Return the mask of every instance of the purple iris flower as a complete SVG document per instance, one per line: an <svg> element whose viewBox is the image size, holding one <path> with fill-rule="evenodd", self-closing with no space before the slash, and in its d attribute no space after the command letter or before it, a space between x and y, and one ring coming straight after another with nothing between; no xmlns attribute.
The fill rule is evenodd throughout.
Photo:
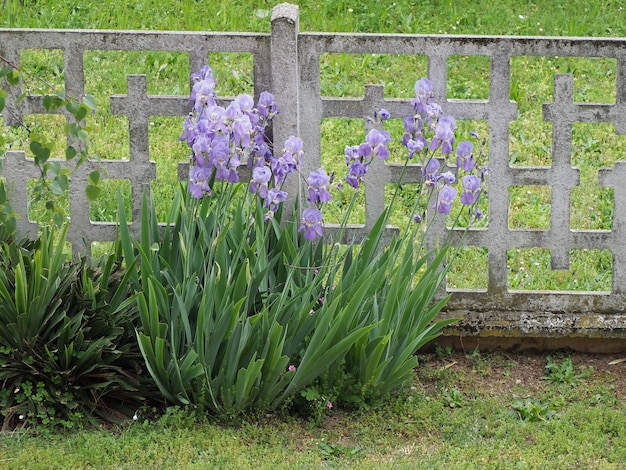
<svg viewBox="0 0 626 470"><path fill-rule="evenodd" d="M437 123L435 130L435 135L429 147L430 150L436 150L441 144L441 150L442 154L448 154L452 152L452 147L454 143L454 131L456 127L456 121L450 116L443 116Z"/></svg>
<svg viewBox="0 0 626 470"><path fill-rule="evenodd" d="M417 113L425 114L426 108L432 98L434 94L432 83L426 78L422 78L416 82L414 88L415 92L415 96L411 103Z"/></svg>
<svg viewBox="0 0 626 470"><path fill-rule="evenodd" d="M425 112L427 121L432 124L437 122L443 115L443 110L439 104L435 103L431 103L426 106Z"/></svg>
<svg viewBox="0 0 626 470"><path fill-rule="evenodd" d="M320 210L315 208L307 208L303 211L301 223L298 232L304 231L304 239L311 241L323 235L322 228L322 215Z"/></svg>
<svg viewBox="0 0 626 470"><path fill-rule="evenodd" d="M348 173L346 177L346 182L351 186L357 190L362 176L366 174L368 169L368 165L364 164L357 160L352 163L349 168Z"/></svg>
<svg viewBox="0 0 626 470"><path fill-rule="evenodd" d="M273 95L270 93L265 91L260 94L259 100L257 104L257 109L260 115L266 119L271 120L277 113L277 107Z"/></svg>
<svg viewBox="0 0 626 470"><path fill-rule="evenodd" d="M375 113L375 117L378 116L380 117L381 121L385 121L389 119L390 117L390 113L385 108L381 108L378 112L379 113Z"/></svg>
<svg viewBox="0 0 626 470"><path fill-rule="evenodd" d="M253 98L247 94L243 94L236 97L235 101L241 112L247 116L251 124L251 127L254 129L259 121L260 117L257 111L254 107L254 103Z"/></svg>
<svg viewBox="0 0 626 470"><path fill-rule="evenodd" d="M406 142L406 146L409 151L408 158L411 159L413 158L414 154L419 152L424 148L424 144L421 140L416 141L416 140L411 139Z"/></svg>
<svg viewBox="0 0 626 470"><path fill-rule="evenodd" d="M403 126L406 133L411 135L415 132L421 128L421 120L418 114L414 116L406 116L403 120Z"/></svg>
<svg viewBox="0 0 626 470"><path fill-rule="evenodd" d="M329 202L331 199L331 195L328 191L326 186L330 184L330 179L323 168L319 168L318 170L310 172L307 181L309 185L309 194L307 201L318 204Z"/></svg>
<svg viewBox="0 0 626 470"><path fill-rule="evenodd" d="M193 151L196 162L197 165L204 166L205 162L204 154L209 151L210 142L208 138L204 135L199 135L194 141L193 145L191 147Z"/></svg>
<svg viewBox="0 0 626 470"><path fill-rule="evenodd" d="M295 166L283 157L273 158L270 161L270 162L275 182L278 185L282 184L285 180L287 176L293 172L295 168Z"/></svg>
<svg viewBox="0 0 626 470"><path fill-rule="evenodd" d="M268 184L271 178L272 174L270 169L266 166L261 166L253 168L252 173L252 179L250 183L249 191L252 193L258 193L261 198L265 199L268 194Z"/></svg>
<svg viewBox="0 0 626 470"><path fill-rule="evenodd" d="M183 131L178 141L186 141L189 146L191 146L195 140L198 133L196 129L196 125L194 120L192 114L191 114L186 117L183 127Z"/></svg>
<svg viewBox="0 0 626 470"><path fill-rule="evenodd" d="M230 173L230 169L228 166L228 155L222 154L213 159L212 163L216 170L216 179L220 181L228 181L231 176Z"/></svg>
<svg viewBox="0 0 626 470"><path fill-rule="evenodd" d="M432 84L429 79L424 77L415 82L414 89L416 97L426 100L433 97L434 91Z"/></svg>
<svg viewBox="0 0 626 470"><path fill-rule="evenodd" d="M451 210L452 204L457 195L457 191L451 186L445 184L440 190L437 197L437 204L436 202L437 211L442 214L449 214Z"/></svg>
<svg viewBox="0 0 626 470"><path fill-rule="evenodd" d="M260 142L253 146L251 150L251 158L248 165L254 167L259 166L263 166L270 162L273 156L270 148L266 142Z"/></svg>
<svg viewBox="0 0 626 470"><path fill-rule="evenodd" d="M212 70L210 66L206 65L205 65L197 72L195 72L190 75L191 81L195 83L196 82L203 80L214 80L214 78Z"/></svg>
<svg viewBox="0 0 626 470"><path fill-rule="evenodd" d="M198 123L199 127L199 131L208 134L214 134L220 132L227 133L228 129L226 123L226 109L220 106L207 106L202 113L202 122Z"/></svg>
<svg viewBox="0 0 626 470"><path fill-rule="evenodd" d="M284 191L274 188L269 189L265 202L264 207L273 212L277 210L279 204L286 201L288 197L288 193Z"/></svg>
<svg viewBox="0 0 626 470"><path fill-rule="evenodd" d="M365 142L359 146L359 154L365 157L373 156L377 156L382 160L387 160L389 157L389 152L386 145L390 142L390 133L387 131L380 131L374 128L369 131L365 138Z"/></svg>
<svg viewBox="0 0 626 470"><path fill-rule="evenodd" d="M211 175L211 169L209 168L197 166L191 166L189 170L189 178L188 191L194 198L202 198L205 193L210 194L212 189L209 186L208 181Z"/></svg>
<svg viewBox="0 0 626 470"><path fill-rule="evenodd" d="M294 136L290 136L285 142L284 152L283 156L286 160L294 165L294 169L300 166L301 160L303 153L303 143L301 139Z"/></svg>
<svg viewBox="0 0 626 470"><path fill-rule="evenodd" d="M428 180L433 181L437 179L436 175L440 167L439 161L435 158L430 158L427 163L423 171L423 176L427 177Z"/></svg>
<svg viewBox="0 0 626 470"><path fill-rule="evenodd" d="M466 205L470 205L475 203L479 199L481 190L481 179L474 175L467 175L462 178L463 183L464 187L464 191L461 197L461 203Z"/></svg>
<svg viewBox="0 0 626 470"><path fill-rule="evenodd" d="M463 141L458 144L456 152L457 156L456 161L457 168L463 168L463 170L467 172L471 172L474 168L476 164L475 160L472 153L473 149L473 144L469 141Z"/></svg>
<svg viewBox="0 0 626 470"><path fill-rule="evenodd" d="M217 160L227 160L230 152L229 144L229 140L227 136L223 134L217 134L211 139L207 143L205 150L208 156L209 161L213 162Z"/></svg>
<svg viewBox="0 0 626 470"><path fill-rule="evenodd" d="M353 161L362 159L361 158L359 154L359 147L360 146L357 145L353 146L346 146L344 150L345 158L345 162L347 166L351 165Z"/></svg>
<svg viewBox="0 0 626 470"><path fill-rule="evenodd" d="M246 114L238 114L232 122L232 137L235 145L240 146L247 148L251 147L251 135L253 131L253 126L248 115Z"/></svg>
<svg viewBox="0 0 626 470"><path fill-rule="evenodd" d="M411 158L415 152L414 150L411 154L411 148L409 148L409 143L411 141L417 142L418 145L423 143L422 149L427 143L423 135L423 122L420 115L417 114L412 116L408 116L403 119L403 127L405 132L401 143L410 150L409 158ZM410 144L414 147L416 144Z"/></svg>
<svg viewBox="0 0 626 470"><path fill-rule="evenodd" d="M199 112L206 106L215 105L215 96L216 94L214 89L215 85L215 79L203 79L196 82L193 86L190 98L194 103L194 111Z"/></svg>
<svg viewBox="0 0 626 470"><path fill-rule="evenodd" d="M454 184L456 180L455 176L452 172L448 171L443 173L439 176L439 179L443 181L446 184Z"/></svg>

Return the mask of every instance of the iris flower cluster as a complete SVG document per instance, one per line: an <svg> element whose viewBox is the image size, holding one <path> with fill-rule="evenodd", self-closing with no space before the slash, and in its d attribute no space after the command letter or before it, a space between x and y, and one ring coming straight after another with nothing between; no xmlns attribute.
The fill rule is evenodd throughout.
<svg viewBox="0 0 626 470"><path fill-rule="evenodd" d="M426 187L436 191L436 195L433 209L442 214L449 214L458 194L456 189L457 177L450 171L441 172L441 162L434 155L439 151L444 160L449 158L455 147L455 139L456 121L452 116L444 115L442 108L434 100L434 90L431 82L425 77L415 83L415 95L411 102L413 109L413 114L403 119L404 136L401 143L408 151L409 161L417 155L421 157L422 169L422 181ZM354 146L346 146L345 151L345 160L348 170L346 181L351 187L358 188L363 180L374 157L387 160L389 156L387 145L390 140L388 132L374 128L367 133L364 143ZM460 198L461 203L470 207L470 215L483 190L483 182L489 168L477 168L477 160L474 155L474 145L469 139L456 144L456 161L457 173L462 172L466 174L462 177L463 191ZM379 125L391 117L384 108L374 115L373 122ZM475 207L473 215L478 219L482 216L481 210ZM471 131L470 136L479 141L479 135ZM415 221L421 221L424 216L416 216Z"/></svg>
<svg viewBox="0 0 626 470"><path fill-rule="evenodd" d="M193 84L190 98L193 102L193 110L186 119L180 140L186 141L191 150L188 191L196 198L212 195L211 180L233 183L239 182L239 168L246 165L251 171L251 180L249 186L249 191L258 195L263 201L263 207L267 209L266 218L271 218L278 207L289 195L281 189L288 175L298 170L302 156L302 141L294 135L286 140L282 155L275 157L266 135L266 129L278 112L272 93L262 92L255 107L252 97L246 94L239 95L226 108L217 104L215 87L216 82L210 67L206 66L190 76Z"/></svg>
<svg viewBox="0 0 626 470"><path fill-rule="evenodd" d="M265 219L270 220L282 202L287 201L288 195L282 188L288 175L299 171L303 153L303 141L294 135L288 138L280 155L276 157L266 135L267 128L278 112L272 93L262 92L255 107L253 98L246 94L239 95L226 107L216 104L216 82L210 67L206 66L190 76L193 84L190 97L194 108L185 121L180 140L186 142L191 149L188 191L196 198L212 195L211 181L239 183L239 168L246 165L251 171L250 192L260 197L266 210ZM448 215L457 196L455 175L451 171L440 172L441 163L434 155L439 150L445 160L454 152L456 123L453 117L444 115L441 107L435 102L432 83L424 77L415 83L415 96L412 100L413 114L403 119L404 135L401 143L408 149L408 158L412 159L417 155L422 156L423 184L437 192L434 207L440 213ZM345 147L346 183L358 190L374 158L388 160L389 154L390 132L381 129L390 117L388 110L380 109L373 117L374 126L367 134L362 144ZM307 241L322 237L322 206L331 200L330 190L334 174L329 176L323 168L311 172L306 180L308 187L307 199L309 206L303 210L299 230ZM456 144L456 170L466 173L461 179L464 188L460 198L462 204L474 207L483 191L483 180L488 169L482 168L476 176L476 159L473 154L474 146L470 140ZM483 214L476 208L474 214L478 218ZM478 134L471 133L474 138L479 140ZM422 216L416 216L414 220L421 220Z"/></svg>
<svg viewBox="0 0 626 470"><path fill-rule="evenodd" d="M225 108L216 103L216 81L210 66L205 66L198 72L191 75L192 87L190 98L193 103L193 110L185 121L180 141L186 141L191 150L188 190L193 197L200 198L212 195L211 181L221 181L229 183L239 183L239 167L246 166L252 171L248 191L260 197L266 210L265 220L271 219L280 205L288 199L288 193L282 189L288 175L299 171L303 154L303 144L300 138L292 136L286 140L281 154L275 157L266 135L266 129L278 112L272 93L262 92L255 107L252 97L246 94L239 95ZM322 167L308 177L309 192L307 200L315 206L304 209L299 230L304 232L305 239L312 240L322 236L322 226L321 205L330 201L330 178Z"/></svg>

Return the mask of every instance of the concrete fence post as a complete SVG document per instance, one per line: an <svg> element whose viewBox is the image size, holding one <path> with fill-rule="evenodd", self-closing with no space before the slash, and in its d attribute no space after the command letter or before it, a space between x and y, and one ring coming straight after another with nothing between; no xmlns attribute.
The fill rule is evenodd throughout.
<svg viewBox="0 0 626 470"><path fill-rule="evenodd" d="M279 113L273 124L274 155L280 155L285 141L291 135L300 136L299 123L300 119L298 49L299 19L299 9L297 5L283 3L273 7L271 22L271 78L272 90ZM289 204L284 207L283 220L288 221L293 214L295 195L300 192L300 180L293 174L286 182L286 190L289 194Z"/></svg>

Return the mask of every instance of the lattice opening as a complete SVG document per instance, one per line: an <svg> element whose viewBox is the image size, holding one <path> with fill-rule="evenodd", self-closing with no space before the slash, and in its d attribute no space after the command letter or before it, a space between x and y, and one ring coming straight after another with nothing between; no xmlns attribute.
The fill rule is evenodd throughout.
<svg viewBox="0 0 626 470"><path fill-rule="evenodd" d="M208 63L212 69L217 83L216 90L220 96L236 96L243 93L254 95L253 53L223 53L213 52L209 54ZM263 91L271 91L269 90L260 90Z"/></svg>
<svg viewBox="0 0 626 470"><path fill-rule="evenodd" d="M20 69L24 72L22 75L22 88L24 93L31 94L39 94L43 95L62 90L64 87L65 76L64 69L64 54L62 50L56 49L22 49L20 52Z"/></svg>
<svg viewBox="0 0 626 470"><path fill-rule="evenodd" d="M363 97L364 86L368 84L382 84L385 88L385 96L411 98L414 94L413 88L416 81L423 77L427 76L428 61L425 55L377 54L348 54L326 53L320 55L320 84L322 96L347 97ZM441 102L444 97L438 97Z"/></svg>
<svg viewBox="0 0 626 470"><path fill-rule="evenodd" d="M102 98L102 103L98 101L98 106L108 110L108 97L114 94L126 94L126 76L130 74L146 74L147 88L147 94L164 95L187 95L189 91L189 55L185 52L137 51L115 51L91 50L84 53L85 89L97 98Z"/></svg>
<svg viewBox="0 0 626 470"><path fill-rule="evenodd" d="M511 186L509 189L509 208L508 227L511 229L537 229L546 230L550 229L551 223L551 198L552 188L549 186Z"/></svg>
<svg viewBox="0 0 626 470"><path fill-rule="evenodd" d="M91 243L91 255L92 259L94 259L107 256L113 253L115 249L115 242L96 241Z"/></svg>
<svg viewBox="0 0 626 470"><path fill-rule="evenodd" d="M511 99L519 103L522 114L529 107L540 106L545 102L553 101L554 84L553 79L554 74L571 74L574 78L574 102L614 103L616 94L616 79L617 61L613 58L587 57L539 57L517 56L510 59L511 72Z"/></svg>
<svg viewBox="0 0 626 470"><path fill-rule="evenodd" d="M127 220L132 223L131 188L131 180L109 179L103 179L101 183L102 185L102 191L99 197L94 201L90 201L90 220L93 222L117 222L118 197L122 197L126 214Z"/></svg>
<svg viewBox="0 0 626 470"><path fill-rule="evenodd" d="M456 256L451 262L451 266L446 278L446 287L448 291L463 290L471 290L485 292L488 286L488 249L483 247L463 247L456 250Z"/></svg>
<svg viewBox="0 0 626 470"><path fill-rule="evenodd" d="M178 138L182 132L184 117L155 117L150 119L149 128L150 155L152 160L156 162L156 180L151 183L151 192L157 213L158 221L165 221L167 212L179 185L178 174L178 163L188 161L190 150L185 142L180 142Z"/></svg>
<svg viewBox="0 0 626 470"><path fill-rule="evenodd" d="M490 57L486 56L469 56L453 55L448 58L448 71L447 94L448 99L477 100L475 99L488 100L490 95Z"/></svg>
<svg viewBox="0 0 626 470"><path fill-rule="evenodd" d="M551 270L550 265L550 251L546 249L532 248L530 249L515 249L509 251L507 264L508 274L507 287L512 290L532 290L610 292L612 287L612 254L610 250L573 249L569 251L570 259L570 270Z"/></svg>

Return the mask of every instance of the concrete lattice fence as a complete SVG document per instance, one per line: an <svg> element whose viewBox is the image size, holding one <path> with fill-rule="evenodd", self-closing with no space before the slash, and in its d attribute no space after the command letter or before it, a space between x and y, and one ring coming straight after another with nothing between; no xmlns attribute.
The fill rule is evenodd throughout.
<svg viewBox="0 0 626 470"><path fill-rule="evenodd" d="M63 51L65 89L75 97L84 94L84 53L91 50L188 52L190 70L199 70L211 52L244 52L253 56L254 94L269 89L274 95L281 112L274 124L274 141L283 142L291 133L302 137L306 151L303 175L321 166L321 123L324 118L364 118L383 106L396 117L408 114L411 99L384 99L382 86L366 86L363 99L323 97L320 91L320 57L327 53L369 54L402 54L427 56L429 77L436 88L436 97L446 96L449 57L454 56L481 56L489 58L489 97L485 100L439 100L447 113L460 120L484 120L489 128L490 195L488 212L488 228L472 229L462 241L464 246L487 249L488 284L485 289L454 292L446 314L464 319L451 333L466 335L557 338L583 337L587 341L614 340L626 337L626 245L626 162L599 171L599 185L614 188L613 224L610 230L571 230L570 225L571 189L579 184L579 171L572 167L572 128L575 123L612 123L618 134L626 134L626 39L453 36L305 33L299 31L297 6L283 4L274 8L270 34L43 30L0 29L0 55L18 64L22 49L54 49ZM517 104L510 99L510 60L518 56L555 57L602 57L616 60L616 99L614 104L577 103L573 97L573 78L569 75L554 75L554 101L543 105L543 120L552 124L551 167L514 167L509 164L509 124L517 119ZM150 116L186 116L191 108L187 96L148 96L145 75L127 76L128 94L110 96L111 114L127 116L129 125L130 159L101 162L110 179L130 180L133 217L132 230L137 231L142 194L156 177L156 165L150 158L148 135ZM520 248L542 248L550 250L553 269L568 269L570 250L610 250L612 254L612 289L606 292L554 291L514 291L507 287L507 252ZM112 241L115 236L115 224L90 221L88 201L84 193L88 174L98 166L90 161L73 174L69 198L71 219L68 238L75 252L88 252L93 241ZM548 186L551 191L551 228L543 230L510 230L507 194L512 186ZM26 180L38 177L36 169L23 152L10 151L3 160L1 176L13 185L12 204L21 215L19 230L33 234L37 225L28 219ZM365 185L366 225L352 230L354 234L365 234L384 206L384 186L397 180L401 170L397 165L378 163ZM17 125L23 115L45 113L42 96L30 95L16 104L20 89L8 88L7 107L13 111L4 115L5 126ZM412 165L403 180L417 182L422 169ZM433 236L441 236L447 230L442 220L434 229Z"/></svg>

